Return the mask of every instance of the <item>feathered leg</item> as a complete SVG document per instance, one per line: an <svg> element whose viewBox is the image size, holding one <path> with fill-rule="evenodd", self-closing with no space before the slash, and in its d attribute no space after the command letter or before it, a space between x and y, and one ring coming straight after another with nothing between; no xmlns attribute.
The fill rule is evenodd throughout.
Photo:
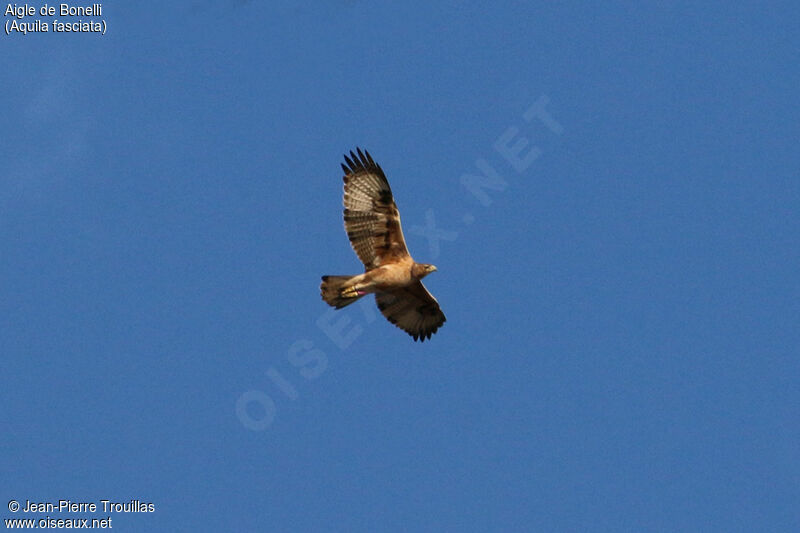
<svg viewBox="0 0 800 533"><path fill-rule="evenodd" d="M337 309L344 307L356 301L366 293L365 291L356 289L356 282L362 278L362 274L355 276L322 276L322 282L320 287L322 299L327 303Z"/></svg>

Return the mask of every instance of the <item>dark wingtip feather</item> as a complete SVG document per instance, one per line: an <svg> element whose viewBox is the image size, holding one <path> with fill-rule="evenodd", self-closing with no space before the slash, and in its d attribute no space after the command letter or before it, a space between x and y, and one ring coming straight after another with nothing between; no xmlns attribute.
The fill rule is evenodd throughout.
<svg viewBox="0 0 800 533"><path fill-rule="evenodd" d="M348 166L342 165L342 167L345 171L345 175L353 174L362 171L372 171L378 173L381 177L385 178L385 174L381 168L373 159L369 151L356 146L355 151L351 150L348 155L344 155L344 158Z"/></svg>

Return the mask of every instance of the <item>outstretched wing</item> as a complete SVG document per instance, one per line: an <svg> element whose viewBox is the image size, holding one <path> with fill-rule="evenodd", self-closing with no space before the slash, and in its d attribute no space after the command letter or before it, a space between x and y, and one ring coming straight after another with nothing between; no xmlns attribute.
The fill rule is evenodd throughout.
<svg viewBox="0 0 800 533"><path fill-rule="evenodd" d="M344 223L348 237L355 252L368 270L384 264L397 262L410 256L409 255L402 232L399 213L393 198L389 184L381 168L372 159L369 153L357 148L357 155L350 151L350 157L344 156L347 165L341 164L344 171Z"/></svg>
<svg viewBox="0 0 800 533"><path fill-rule="evenodd" d="M430 338L447 319L441 310L437 301L427 290L421 282L417 281L406 287L389 292L376 293L376 303L382 314L391 322L411 335L416 340L423 341Z"/></svg>

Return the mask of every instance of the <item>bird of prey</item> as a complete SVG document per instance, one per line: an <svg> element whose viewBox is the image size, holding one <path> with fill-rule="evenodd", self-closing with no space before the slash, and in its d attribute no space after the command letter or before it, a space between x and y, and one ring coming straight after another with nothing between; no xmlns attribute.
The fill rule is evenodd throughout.
<svg viewBox="0 0 800 533"><path fill-rule="evenodd" d="M341 164L344 171L344 226L353 249L366 268L364 273L352 276L322 275L321 294L324 301L337 309L350 305L366 294L374 293L378 308L389 321L405 331L416 340L423 341L429 338L447 321L437 301L420 282L422 278L437 270L434 265L415 262L409 253L403 236L399 213L386 177L379 165L375 163L369 153L358 148L344 157L346 164Z"/></svg>

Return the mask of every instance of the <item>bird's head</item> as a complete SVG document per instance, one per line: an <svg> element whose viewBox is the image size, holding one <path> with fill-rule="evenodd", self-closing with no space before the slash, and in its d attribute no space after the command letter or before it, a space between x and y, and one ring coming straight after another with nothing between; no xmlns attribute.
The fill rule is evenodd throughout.
<svg viewBox="0 0 800 533"><path fill-rule="evenodd" d="M412 269L412 276L417 279L421 279L433 272L438 271L435 265L429 264L415 263Z"/></svg>

